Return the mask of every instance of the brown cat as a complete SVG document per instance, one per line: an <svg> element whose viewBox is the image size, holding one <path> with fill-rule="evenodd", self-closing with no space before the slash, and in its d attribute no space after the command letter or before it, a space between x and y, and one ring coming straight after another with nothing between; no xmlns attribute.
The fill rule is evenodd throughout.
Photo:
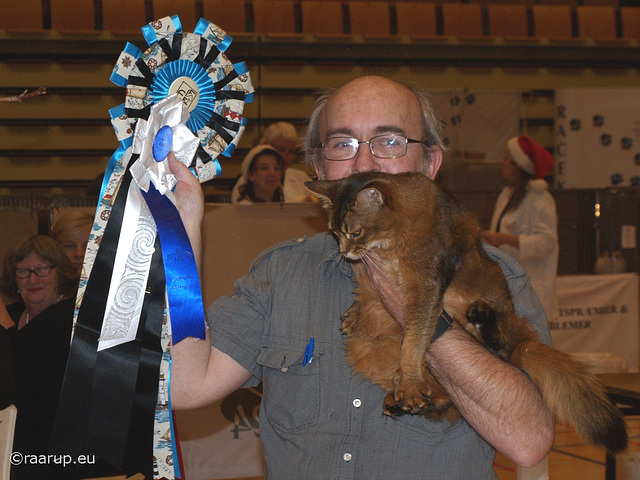
<svg viewBox="0 0 640 480"><path fill-rule="evenodd" d="M586 372L587 367L567 355L541 343L529 323L516 315L507 282L499 265L490 259L481 245L479 224L470 211L426 176L417 173L391 174L366 172L342 180L307 182L307 187L321 198L329 214L329 227L338 239L341 254L349 260L366 262L369 255L374 254L382 260L384 274L399 285L404 295L403 307L404 328L393 319L370 284L364 269L357 269L356 301L344 315L342 329L347 334L346 355L354 369L388 392L382 408L386 414L419 413L434 419L455 419L459 414L444 390L431 375L426 365L425 356L443 310L456 319L494 354L525 371L539 388L545 401L560 421L573 425L581 436L594 445L604 447L613 452L624 450L627 444L627 433L621 412L611 403L597 378Z"/></svg>

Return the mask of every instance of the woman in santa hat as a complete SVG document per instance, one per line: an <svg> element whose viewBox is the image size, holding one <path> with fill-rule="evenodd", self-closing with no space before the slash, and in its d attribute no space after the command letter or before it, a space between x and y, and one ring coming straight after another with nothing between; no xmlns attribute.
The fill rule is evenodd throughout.
<svg viewBox="0 0 640 480"><path fill-rule="evenodd" d="M553 158L547 150L527 136L519 136L509 140L501 165L502 178L506 185L498 197L492 219L490 230L482 234L483 240L507 252L523 266L530 278L534 289L541 301L549 320L557 317L556 282L558 255L557 214L555 201L548 190L548 184L544 179L554 166Z"/></svg>

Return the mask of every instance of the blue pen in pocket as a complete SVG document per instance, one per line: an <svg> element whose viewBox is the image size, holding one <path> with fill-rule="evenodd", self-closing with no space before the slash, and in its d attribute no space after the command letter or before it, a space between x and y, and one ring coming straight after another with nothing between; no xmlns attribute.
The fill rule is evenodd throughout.
<svg viewBox="0 0 640 480"><path fill-rule="evenodd" d="M315 343L314 337L311 337L309 343L306 345L303 360L303 366L305 366L311 362L313 358L314 346L314 341Z"/></svg>

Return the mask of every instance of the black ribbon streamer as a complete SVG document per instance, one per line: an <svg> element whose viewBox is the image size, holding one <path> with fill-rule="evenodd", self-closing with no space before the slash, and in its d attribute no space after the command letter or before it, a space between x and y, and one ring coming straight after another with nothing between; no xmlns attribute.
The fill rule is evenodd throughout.
<svg viewBox="0 0 640 480"><path fill-rule="evenodd" d="M131 175L127 168L107 224L86 288L76 324L51 442L52 453L77 456L82 454L96 455L129 476L140 472L152 479L153 463L153 428L158 390L158 376L162 355L160 339L164 306L165 279L159 239L157 237L137 334L135 340L98 352L97 350L113 267ZM129 165L136 159L134 154Z"/></svg>

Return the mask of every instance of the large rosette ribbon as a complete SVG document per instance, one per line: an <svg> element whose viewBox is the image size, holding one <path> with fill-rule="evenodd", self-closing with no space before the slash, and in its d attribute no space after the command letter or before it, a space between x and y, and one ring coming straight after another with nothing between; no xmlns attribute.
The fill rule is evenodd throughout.
<svg viewBox="0 0 640 480"><path fill-rule="evenodd" d="M144 53L128 42L113 69L111 80L126 89L125 103L109 111L120 145L107 164L94 224L85 256L85 266L78 293L73 339L52 440L52 452L68 455L93 454L101 461L128 475L142 472L148 479L182 478L179 450L170 404L170 346L188 337L205 339L206 329L197 269L187 236L178 213L172 191L175 181L165 159L171 149L202 183L220 174L219 155L231 156L245 128L244 104L253 100L253 85L244 63L232 64L224 53L232 39L214 24L201 18L193 33L183 33L178 16L160 19L141 28L149 47Z"/></svg>

